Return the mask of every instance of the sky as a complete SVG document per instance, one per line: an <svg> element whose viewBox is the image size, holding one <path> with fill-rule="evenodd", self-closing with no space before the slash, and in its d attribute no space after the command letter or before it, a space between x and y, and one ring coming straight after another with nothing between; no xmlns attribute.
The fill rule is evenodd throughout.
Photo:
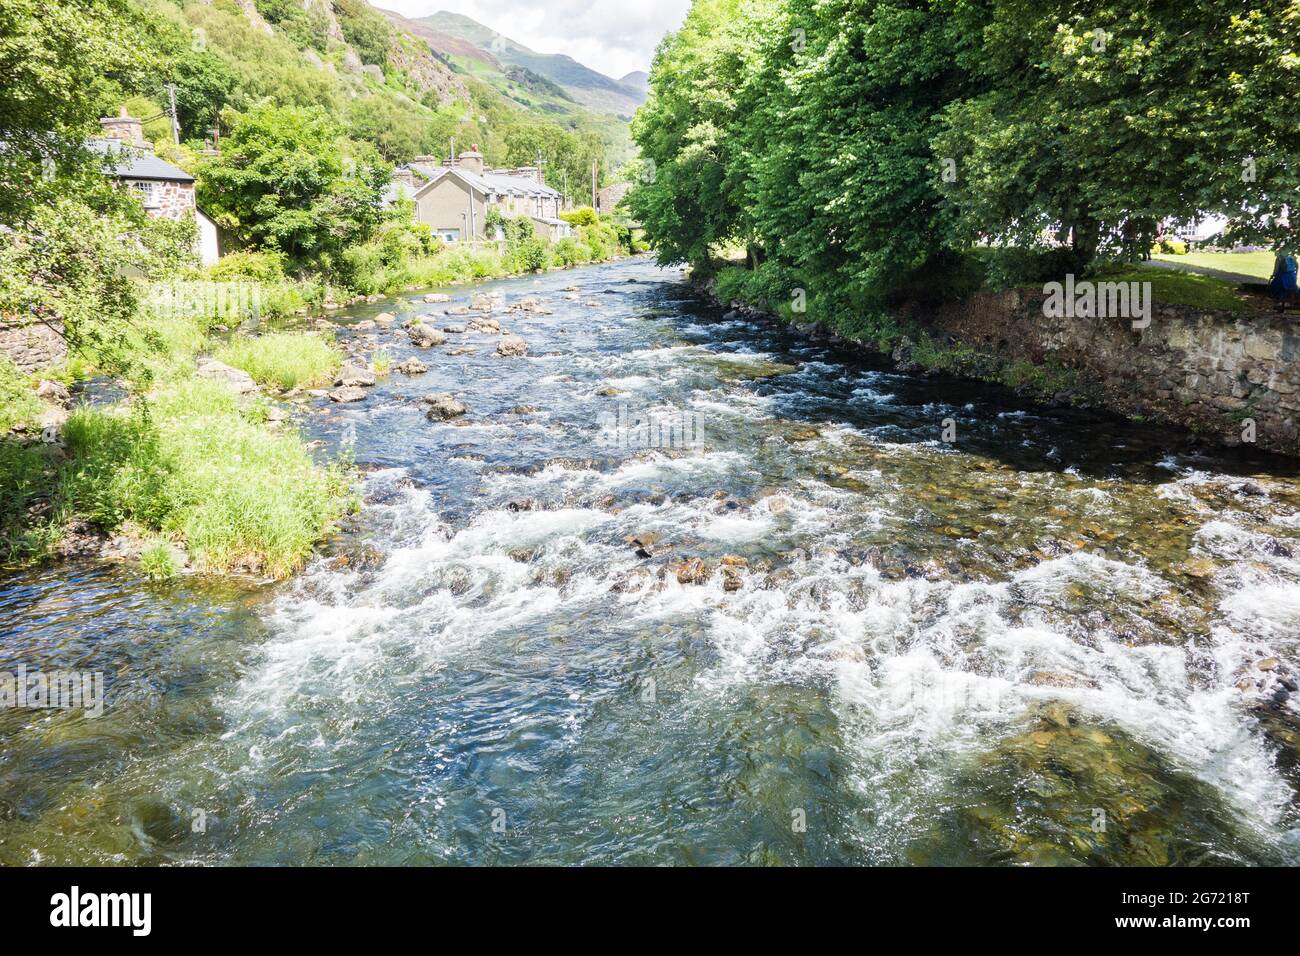
<svg viewBox="0 0 1300 956"><path fill-rule="evenodd" d="M565 53L587 66L617 79L632 71L648 71L656 45L665 34L681 25L691 0L370 0L375 5L413 19L442 10L463 14L540 53Z"/></svg>

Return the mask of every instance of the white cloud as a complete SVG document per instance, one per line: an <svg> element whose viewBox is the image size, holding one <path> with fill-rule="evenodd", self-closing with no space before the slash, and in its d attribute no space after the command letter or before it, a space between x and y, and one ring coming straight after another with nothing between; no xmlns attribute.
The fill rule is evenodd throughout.
<svg viewBox="0 0 1300 956"><path fill-rule="evenodd" d="M637 70L648 70L658 40L681 24L691 0L519 0L378 0L375 5L414 19L442 10L463 14L540 53L563 53L590 67L615 78Z"/></svg>

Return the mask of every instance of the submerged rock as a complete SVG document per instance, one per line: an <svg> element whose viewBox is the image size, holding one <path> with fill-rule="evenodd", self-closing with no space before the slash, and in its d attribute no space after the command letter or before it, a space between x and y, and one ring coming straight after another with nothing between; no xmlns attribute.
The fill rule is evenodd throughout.
<svg viewBox="0 0 1300 956"><path fill-rule="evenodd" d="M697 557L693 557L685 560L672 569L679 583L684 584L702 584L709 578L711 572L702 559Z"/></svg>
<svg viewBox="0 0 1300 956"><path fill-rule="evenodd" d="M357 386L344 386L329 392L329 397L333 402L340 403L350 403L364 400L367 393L361 388Z"/></svg>
<svg viewBox="0 0 1300 956"><path fill-rule="evenodd" d="M625 542L634 546L635 552L639 557L648 558L667 549L667 545L660 545L661 534L657 532L643 532L625 537Z"/></svg>
<svg viewBox="0 0 1300 956"><path fill-rule="evenodd" d="M508 335L499 341L496 348L496 354L505 357L514 357L527 355L528 345L524 339L518 336Z"/></svg>
<svg viewBox="0 0 1300 956"><path fill-rule="evenodd" d="M448 393L444 393L422 397L422 402L429 406L425 416L432 421L444 421L464 415L467 410L465 405Z"/></svg>
<svg viewBox="0 0 1300 956"><path fill-rule="evenodd" d="M350 363L345 363L340 370L335 380L335 385L342 386L358 386L365 387L374 386L377 380L374 372L369 369Z"/></svg>
<svg viewBox="0 0 1300 956"><path fill-rule="evenodd" d="M414 345L420 348L427 348L444 344L447 340L446 335L442 332L417 321L417 322L407 327L407 334Z"/></svg>

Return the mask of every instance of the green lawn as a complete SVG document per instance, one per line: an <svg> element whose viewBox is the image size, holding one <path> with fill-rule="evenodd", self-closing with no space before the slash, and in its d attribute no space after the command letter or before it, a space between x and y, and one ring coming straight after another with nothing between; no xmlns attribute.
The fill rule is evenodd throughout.
<svg viewBox="0 0 1300 956"><path fill-rule="evenodd" d="M1214 269L1253 276L1267 282L1271 278L1274 265L1274 255L1270 252L1230 252L1224 253L1194 252L1183 255L1158 254L1152 258L1176 265L1187 265Z"/></svg>
<svg viewBox="0 0 1300 956"><path fill-rule="evenodd" d="M1234 282L1195 273L1149 268L1134 267L1106 273L1098 278L1109 281L1150 282L1154 302L1175 305L1185 305L1208 309L1234 311L1257 311L1268 306L1268 300L1241 292Z"/></svg>

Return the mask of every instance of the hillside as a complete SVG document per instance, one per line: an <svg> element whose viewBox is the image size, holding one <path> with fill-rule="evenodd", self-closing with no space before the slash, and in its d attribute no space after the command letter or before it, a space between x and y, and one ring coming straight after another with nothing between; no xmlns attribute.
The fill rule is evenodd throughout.
<svg viewBox="0 0 1300 956"><path fill-rule="evenodd" d="M539 53L463 15L442 11L411 21L425 28L422 34L432 46L473 72L483 66L502 72L505 67L520 67L551 81L563 89L571 99L591 110L628 118L645 99L647 76L643 73L630 74L631 82L616 80L583 65L567 55Z"/></svg>
<svg viewBox="0 0 1300 956"><path fill-rule="evenodd" d="M161 149L171 152L169 124L160 118L167 102L166 83L175 83L182 138L192 150L229 126L230 118L267 99L278 105L322 110L352 139L373 143L388 162L401 163L423 154L444 155L453 144L479 143L491 165L520 165L542 159L549 182L577 199L587 187L593 162L599 165L602 181L633 153L626 118L590 110L556 80L513 57L500 59L467 39L431 30L427 25L385 14L362 0L211 0L203 3L172 0L128 0L162 50L177 51L144 73L143 86L121 91L133 114L155 118L149 129ZM183 154L171 157L184 165Z"/></svg>

